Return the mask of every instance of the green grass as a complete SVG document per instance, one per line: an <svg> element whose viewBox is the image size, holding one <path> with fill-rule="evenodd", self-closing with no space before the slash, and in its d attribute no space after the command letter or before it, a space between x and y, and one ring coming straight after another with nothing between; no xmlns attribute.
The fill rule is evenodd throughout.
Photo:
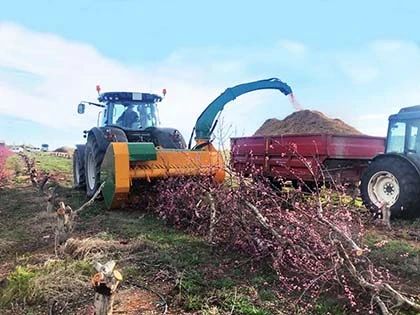
<svg viewBox="0 0 420 315"><path fill-rule="evenodd" d="M420 273L420 246L413 245L403 240L394 240L383 236L374 235L366 238L366 243L371 250L371 251L367 256L379 265L390 270L393 274L410 279L416 279ZM379 247L374 245L384 240L387 242ZM417 280L420 284L420 279Z"/></svg>
<svg viewBox="0 0 420 315"><path fill-rule="evenodd" d="M28 301L29 303L37 301L39 297L38 293L34 286L34 280L36 276L36 273L22 266L17 266L16 271L10 274L7 278L7 285L2 291L0 302L0 306L5 307L13 302L18 302Z"/></svg>
<svg viewBox="0 0 420 315"><path fill-rule="evenodd" d="M266 298L268 287L264 283L272 283L276 277L269 267L255 273L251 272L250 262L247 257L233 252L225 252L224 249L211 247L201 239L165 225L161 220L152 214L139 210L105 210L103 202L98 201L80 214L80 221L76 228L76 233L80 233L93 235L100 233L101 239L116 240L127 240L131 242L138 240L145 242L146 246L140 250L127 261L125 255L116 253L110 254L109 258L116 259L126 278L132 281L146 282L151 277L163 270L170 276L169 280L175 282L179 280L180 284L174 287L174 294L175 304L186 310L203 310L209 308L216 308L222 311L226 311L233 306L237 309L242 309L241 314L263 314L264 307L255 304L252 300L245 302L244 298L238 299L237 304L225 301L227 292L233 292L244 286L252 286L256 291L265 290ZM75 209L86 201L84 193L67 187L60 187L59 196L64 196L69 204ZM243 262L239 268L234 265L237 261ZM216 299L212 303L205 302L210 299Z"/></svg>
<svg viewBox="0 0 420 315"><path fill-rule="evenodd" d="M311 314L321 315L328 314L340 315L345 314L343 310L343 305L338 301L330 297L322 296L321 296L314 306L311 312Z"/></svg>
<svg viewBox="0 0 420 315"><path fill-rule="evenodd" d="M145 241L147 246L138 252L133 261L128 263L120 262L123 270L129 279L144 281L158 273L164 271L174 277L173 281L178 282L174 289L174 297L176 304L187 310L202 310L207 307L216 307L221 311L227 311L234 306L238 314L269 314L269 312L259 305L266 301L272 302L275 297L273 293L270 297L267 291L276 281L276 275L270 268L263 263L256 271L251 271L251 263L246 256L230 251L226 251L222 248L215 248L210 246L201 239L164 225L161 220L151 214L140 211L108 211L99 208L99 204L82 214L82 218L94 221L112 239L128 238L132 240L137 239ZM251 286L255 292L264 291L265 298L258 301L246 300L244 295L235 302L228 299L239 288Z"/></svg>
<svg viewBox="0 0 420 315"><path fill-rule="evenodd" d="M50 172L56 173L57 172L61 172L69 174L71 172L72 164L72 160L70 159L53 155L46 153L40 152L38 153L25 153L28 157L35 159L36 165L35 165L38 171L51 173ZM7 164L7 168L20 174L24 173L26 171L25 168L26 167L21 157L16 154L14 154L8 158Z"/></svg>
<svg viewBox="0 0 420 315"><path fill-rule="evenodd" d="M34 305L42 303L47 303L52 299L58 301L62 298L65 299L71 296L76 297L89 287L89 279L94 270L91 262L81 261L49 260L42 265L35 266L33 265L18 265L15 270L7 277L5 287L1 289L0 302L0 307L6 308L12 303Z"/></svg>
<svg viewBox="0 0 420 315"><path fill-rule="evenodd" d="M41 196L40 198L32 187L18 188L8 188L0 189L0 198L2 206L0 226L0 262L6 259L6 257L12 257L16 255L23 254L39 246L39 239L42 238L41 231L42 227L47 227L49 223L48 218L44 216L43 209L46 209Z"/></svg>
<svg viewBox="0 0 420 315"><path fill-rule="evenodd" d="M236 286L234 290L221 290L219 293L221 297L221 304L225 310L230 310L233 314L254 315L267 315L272 313L267 310L265 310L259 307L255 306L250 296L250 293L247 288L239 288L239 290Z"/></svg>
<svg viewBox="0 0 420 315"><path fill-rule="evenodd" d="M190 235L166 225L156 216L141 209L106 210L102 201L97 201L81 213L73 236L81 238L94 236L106 241L132 244L136 242L143 244L134 251L108 251L101 260L115 259L124 276L126 283L145 283L164 288L172 309L179 313L188 312L203 314L249 314L258 315L273 314L284 307L276 295L277 277L267 261L251 261L246 255L219 247L210 246L202 238ZM74 260L69 257L55 261L50 259L54 252L52 240L43 240L43 236L53 233L53 225L48 225L48 219L40 214L44 211L46 203L45 197L39 196L38 191L28 185L27 178L21 175L15 182L15 187L0 190L0 198L2 202L2 220L0 224L0 240L6 240L2 259L9 259L10 264L17 264L4 283L0 297L0 304L23 303L37 305L45 313L52 293L65 295L70 304L86 302L92 292L88 284L89 277L94 273L90 259ZM420 248L402 239L389 239L388 243L378 249L374 245L385 237L379 235L369 235L366 242L371 249L369 258L400 276L414 279L419 273ZM39 169L54 176L60 185L58 190L59 198L76 209L86 202L85 193L71 188L71 160L42 153L35 154ZM338 300L330 297L323 297L314 305L313 314L344 314ZM82 286L82 290L74 287L67 281L76 275L88 286ZM419 229L420 221L409 223L396 223L397 228ZM22 166L18 157L14 156L8 162L9 167L17 169ZM51 286L55 278L61 281L61 287ZM335 197L334 202L344 201ZM74 314L70 309L67 314ZM2 250L0 241L0 255Z"/></svg>
<svg viewBox="0 0 420 315"><path fill-rule="evenodd" d="M37 164L37 168L42 171L45 172L51 173L52 172L59 172L70 173L72 168L72 160L70 159L65 158L47 154L48 153L33 153L33 156L36 160Z"/></svg>
<svg viewBox="0 0 420 315"><path fill-rule="evenodd" d="M6 164L7 169L13 172L14 179L24 174L26 170L25 171L25 166L21 158L21 157L16 154L13 154L7 159Z"/></svg>

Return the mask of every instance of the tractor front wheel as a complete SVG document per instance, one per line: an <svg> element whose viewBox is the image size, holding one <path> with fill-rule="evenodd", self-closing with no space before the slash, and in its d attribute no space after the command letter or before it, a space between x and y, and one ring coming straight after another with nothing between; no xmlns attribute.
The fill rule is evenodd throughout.
<svg viewBox="0 0 420 315"><path fill-rule="evenodd" d="M364 172L362 177L360 190L362 199L365 206L374 213L377 213L383 206L388 205L390 208L392 217L412 218L420 215L418 211L420 199L420 177L416 170L408 162L396 157L385 157L372 162Z"/></svg>

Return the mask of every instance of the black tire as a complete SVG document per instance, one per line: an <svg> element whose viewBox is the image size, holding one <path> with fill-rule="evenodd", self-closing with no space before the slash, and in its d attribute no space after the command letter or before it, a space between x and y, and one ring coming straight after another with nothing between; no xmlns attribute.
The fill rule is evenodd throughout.
<svg viewBox="0 0 420 315"><path fill-rule="evenodd" d="M94 137L89 137L85 149L85 167L86 189L86 193L88 197L92 197L98 188L100 184L100 170L102 162L104 155L104 153L100 150L96 140Z"/></svg>
<svg viewBox="0 0 420 315"><path fill-rule="evenodd" d="M74 188L79 189L85 189L86 185L85 174L85 165L84 156L85 150L83 146L79 146L74 152L73 157L73 176Z"/></svg>
<svg viewBox="0 0 420 315"><path fill-rule="evenodd" d="M381 206L384 202L388 202L391 206L391 217L395 218L399 217L407 219L420 216L419 208L420 202L420 176L412 165L400 158L389 156L372 162L364 172L362 176L360 189L361 197L365 206L373 213L378 213Z"/></svg>

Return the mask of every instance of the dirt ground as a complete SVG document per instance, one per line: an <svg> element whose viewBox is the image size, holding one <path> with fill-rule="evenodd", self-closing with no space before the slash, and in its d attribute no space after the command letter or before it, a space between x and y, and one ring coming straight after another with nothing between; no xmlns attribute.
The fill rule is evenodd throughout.
<svg viewBox="0 0 420 315"><path fill-rule="evenodd" d="M70 270L73 263L91 264L96 259L103 261L113 259L119 261L119 267L125 270L131 270L141 259L138 255L150 253L151 248L123 237L122 239L107 236L100 224L100 213L83 216L78 219L76 228L71 235L72 239L81 240L92 239L92 244L78 249L79 256L72 257L72 253L66 250L63 244L57 246L54 239L54 231L56 227L56 219L55 212L49 214L45 212L48 196L48 184L46 193L41 194L36 187L29 186L29 180L22 176L21 180L11 182L5 187L0 187L0 293L9 294L1 291L5 287L9 277L16 271L18 266L26 266L27 270L34 270L47 273L44 280L54 282L48 290L58 298L52 296L50 302L44 301L34 302L17 299L15 303L8 305L0 305L0 314L20 315L25 314L31 315L62 314L94 315L93 298L94 292L89 282L88 274L78 276L62 270L62 268ZM127 272L128 279L124 279L115 297L114 308L114 314L161 314L163 309L163 301L160 296L165 297L172 288L171 284L154 281L152 285L147 285L147 277L132 277L131 273ZM63 186L59 186L57 199L73 206L81 205L85 201L83 193ZM63 172L55 172L50 174L52 179L48 182L51 186L71 181L70 174ZM131 220L128 213L125 219L116 214L114 220ZM67 288L68 292L59 288L60 285ZM166 314L182 314L176 311ZM133 216L133 223L139 217ZM94 269L90 269L89 273L94 274ZM127 256L122 260L120 255ZM82 273L84 268L78 267ZM29 289L22 286L21 290ZM54 179L61 179L57 183ZM45 296L42 300L49 300Z"/></svg>
<svg viewBox="0 0 420 315"><path fill-rule="evenodd" d="M72 189L71 160L48 155L45 161L36 164L40 169L50 164L49 177L44 193L40 193L38 187L32 187L28 175L13 176L9 185L0 188L0 314L15 315L43 315L48 314L93 315L94 291L89 281L96 272L93 268L95 260L104 263L110 260L115 260L124 277L115 297L114 314L163 314L165 299L168 306L167 314L204 314L202 310L215 308L207 314L225 314L216 309L220 307L229 309L239 301L242 308L262 309L261 314L269 314L265 310L273 307L272 299L276 299L275 295L269 296L267 302L255 298L256 286L249 283L265 283L260 287L267 291L272 284L275 288L275 273L265 270L250 270L257 264L235 252L227 252L222 248L214 248L203 240L167 226L157 217L140 208L131 208L109 211L105 209L102 201L96 201L79 215L74 229L66 243L57 245L55 241L55 230L58 222L55 210L51 214L46 213L47 200L52 188L58 185L56 204L61 200L75 210L87 201L84 192ZM60 165L64 171L51 171ZM70 238L76 245L70 247Z"/></svg>
<svg viewBox="0 0 420 315"><path fill-rule="evenodd" d="M293 134L320 133L337 134L362 134L361 132L339 119L328 118L326 115L318 111L306 110L301 110L293 113L282 120L276 118L272 118L265 121L255 133L254 136Z"/></svg>
<svg viewBox="0 0 420 315"><path fill-rule="evenodd" d="M238 253L209 246L200 239L165 226L162 221L140 209L130 209L106 211L99 200L81 213L71 237L75 246L55 245L54 232L57 223L55 213L47 214L46 209L49 187L59 184L57 201L63 201L76 209L87 201L83 192L71 188L72 177L69 171L50 172L52 181L48 183L45 193L41 194L37 187L31 187L28 177L20 177L0 189L0 314L15 315L43 315L47 314L94 315L93 299L94 291L90 284L90 278L96 273L92 266L94 261L106 262L111 259L115 260L124 277L115 299L114 314L162 314L164 309L162 296L169 306L167 314L277 314L282 302L277 297L278 278L267 265L261 265ZM417 296L420 285L420 222L393 222L393 232L383 229L373 229L369 231L368 246L372 249L371 258L395 275L398 287ZM1 305L5 295L10 294L9 285L11 275L21 282L14 292L13 304ZM25 268L20 277L33 271L36 281L29 284L16 277L16 271L20 266ZM40 297L33 296L33 285L44 292ZM375 247L375 243L386 242L380 247ZM70 169L68 160L66 168Z"/></svg>

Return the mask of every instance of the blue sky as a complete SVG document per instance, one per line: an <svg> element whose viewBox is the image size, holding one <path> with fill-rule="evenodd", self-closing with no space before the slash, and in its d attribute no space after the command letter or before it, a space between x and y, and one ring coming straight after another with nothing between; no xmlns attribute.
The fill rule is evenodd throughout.
<svg viewBox="0 0 420 315"><path fill-rule="evenodd" d="M330 0L296 1L156 1L128 0L24 1L15 0L0 2L0 138L9 143L30 143L36 145L46 142L55 147L83 142L82 131L95 124L97 112L92 107L84 117L76 115L76 106L79 100L95 100L95 85L100 83L104 90L129 90L159 92L165 87L168 91L167 99L159 106L162 120L166 126L178 127L186 137L200 112L227 87L243 82L273 77L278 77L290 85L304 108L319 110L332 117L342 119L368 134L385 135L387 116L404 106L420 104L420 30L417 23L420 12L420 1L334 1ZM276 117L281 119L293 112L293 108L285 97L278 93L263 91L248 94L229 104L224 115L227 124L232 124L237 135L251 135L267 118Z"/></svg>

